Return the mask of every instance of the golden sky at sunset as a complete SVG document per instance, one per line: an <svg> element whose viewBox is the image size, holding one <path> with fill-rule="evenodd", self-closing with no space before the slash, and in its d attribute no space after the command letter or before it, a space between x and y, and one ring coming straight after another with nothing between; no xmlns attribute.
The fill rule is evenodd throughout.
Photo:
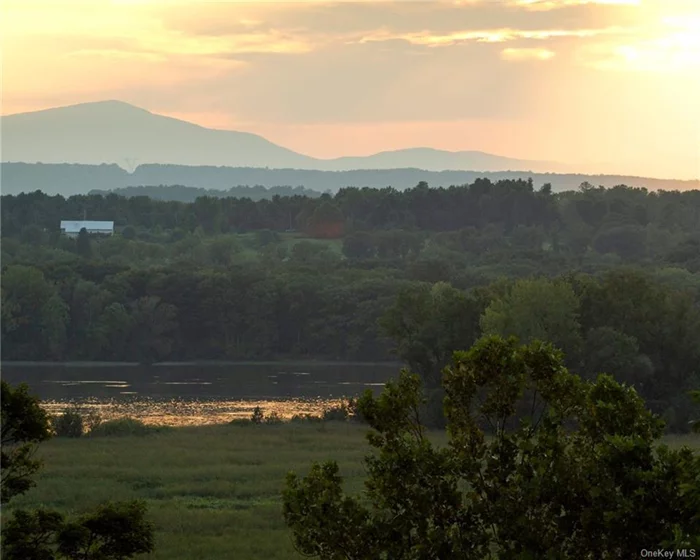
<svg viewBox="0 0 700 560"><path fill-rule="evenodd" d="M76 3L5 0L0 5L2 48L2 115L113 98L210 127L254 132L296 151L319 157L363 155L383 150L422 146L453 150L481 150L511 157L602 165L600 170L678 178L700 178L700 0L464 0L460 2L171 2L94 0Z"/></svg>

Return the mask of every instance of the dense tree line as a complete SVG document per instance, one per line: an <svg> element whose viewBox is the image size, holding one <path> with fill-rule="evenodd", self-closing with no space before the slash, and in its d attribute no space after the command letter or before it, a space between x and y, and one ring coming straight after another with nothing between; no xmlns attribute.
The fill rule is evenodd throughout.
<svg viewBox="0 0 700 560"><path fill-rule="evenodd" d="M351 189L313 199L300 196L267 200L199 198L192 204L115 196L49 197L39 193L2 198L2 360L77 360L154 361L312 358L354 360L387 360L398 356L435 386L453 350L466 347L484 333L515 335L523 340L548 339L566 352L568 367L587 376L603 369L637 388L656 412L664 412L675 429L687 429L690 406L686 391L698 385L700 357L700 192L652 193L624 187L606 190L583 185L580 191L555 195L546 186L536 191L528 181L493 183L480 180L469 186L433 190L422 184L409 191ZM83 232L74 240L56 233L58 219L79 218L86 209L91 218L114 219L121 228L117 235L102 239Z"/></svg>
<svg viewBox="0 0 700 560"><path fill-rule="evenodd" d="M198 188L179 185L161 185L157 186L134 186L112 189L111 191L97 190L90 191L87 195L98 195L107 196L111 194L127 197L145 196L154 200L175 201L190 203L200 197L227 198L249 198L255 201L265 199L271 199L276 196L290 196L299 195L314 198L318 197L323 193L299 186L295 187L287 186L276 186L268 188L261 185L249 186L240 185L226 190Z"/></svg>
<svg viewBox="0 0 700 560"><path fill-rule="evenodd" d="M306 358L358 360L387 360L397 354L427 380L436 380L454 349L471 343L483 333L515 335L526 341L543 338L566 350L570 368L585 375L603 370L636 387L656 412L665 412L675 428L686 429L691 408L686 392L700 384L700 297L697 290L675 287L643 271L618 269L599 277L576 273L552 279L533 277L462 290L443 282L433 284L393 277L385 271L337 269L320 274L317 265L271 271L261 266L232 266L225 270L192 270L183 267L121 270L93 263L77 267L52 263L42 267L11 265L4 270L2 281L2 356L4 360L104 360L149 362L164 361Z"/></svg>
<svg viewBox="0 0 700 560"><path fill-rule="evenodd" d="M401 191L424 180L434 185L461 185L486 177L492 181L515 180L531 177L537 183L552 183L556 192L577 188L583 181L608 187L624 184L655 190L660 189L685 191L700 188L700 181L646 178L615 175L599 175L538 173L518 171L485 172L473 171L428 171L414 168L402 169L364 169L348 171L335 171L175 165L169 164L141 164L130 172L114 164L89 165L85 164L62 164L2 162L3 193L16 194L41 190L49 194L61 194L68 196L88 193L93 190L111 190L131 187L137 185L187 185L194 188L216 189L224 192L235 185L294 186L302 185L307 189L319 192L335 192L348 186L378 188L392 186Z"/></svg>
<svg viewBox="0 0 700 560"><path fill-rule="evenodd" d="M314 198L298 195L267 199L200 197L191 203L156 200L145 197L122 197L114 194L64 197L50 197L39 192L2 197L2 236L35 238L56 233L60 220L73 219L113 220L119 230L124 227L172 232L173 239L197 231L207 235L248 232L267 229L279 232L295 230L319 237L342 237L348 234L401 229L445 234L436 239L437 244L453 251L476 252L497 248L500 237L510 237L509 244L520 248L539 251L545 246L557 254L580 255L593 251L632 260L665 258L697 270L700 265L700 191L676 192L654 192L622 186L611 189L595 188L584 183L578 191L554 194L548 184L535 191L532 181L517 180L493 182L481 178L468 186L433 189L424 183L402 192L392 189L346 188L333 195L327 194ZM361 239L350 239L357 247L356 256L373 256L379 250Z"/></svg>

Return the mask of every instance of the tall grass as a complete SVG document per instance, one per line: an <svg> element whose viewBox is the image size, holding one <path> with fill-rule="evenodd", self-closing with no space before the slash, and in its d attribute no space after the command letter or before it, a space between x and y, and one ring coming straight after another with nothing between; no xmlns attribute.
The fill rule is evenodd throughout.
<svg viewBox="0 0 700 560"><path fill-rule="evenodd" d="M78 512L95 506L105 500L145 499L148 505L150 517L156 525L156 552L147 558L169 560L298 559L281 515L281 493L286 473L291 469L305 474L313 461L338 460L350 491L361 490L364 471L361 460L368 450L363 435L367 429L355 424L327 422L320 425L311 423L249 426L230 425L180 428L140 435L122 435L118 437L57 438L40 445L38 454L45 462L34 489L11 503L11 507L38 507L42 505L66 512Z"/></svg>
<svg viewBox="0 0 700 560"><path fill-rule="evenodd" d="M120 437L56 438L40 445L38 454L46 463L34 489L10 504L13 508L47 506L67 512L80 512L106 500L145 499L148 505L150 517L156 525L156 551L147 558L162 560L293 560L301 557L295 552L281 514L281 495L285 474L290 470L306 475L313 461L337 460L349 492L356 493L362 490L365 474L362 459L370 451L364 436L368 427L352 422L304 422L273 425L252 423L180 428L137 435L141 431L118 430ZM700 436L676 436L666 442L673 446L688 444L700 449ZM445 433L431 432L430 438L438 444L445 444Z"/></svg>

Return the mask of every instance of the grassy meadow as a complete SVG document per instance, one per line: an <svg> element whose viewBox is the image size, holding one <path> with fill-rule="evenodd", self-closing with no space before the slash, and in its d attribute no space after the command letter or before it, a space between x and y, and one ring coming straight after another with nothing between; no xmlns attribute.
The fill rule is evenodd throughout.
<svg viewBox="0 0 700 560"><path fill-rule="evenodd" d="M281 514L281 492L286 474L290 469L305 475L313 461L337 459L349 493L360 492L365 473L362 461L369 449L364 436L368 427L351 423L329 422L321 424L225 425L173 428L144 436L65 438L56 438L40 445L38 454L46 462L35 488L12 502L12 507L49 507L76 514L107 500L143 499L148 503L150 519L156 524L156 550L149 558L166 560L269 560L302 558L294 550ZM700 436L674 436L665 441L673 446L687 444L700 449ZM437 444L446 442L445 434L436 432L430 436Z"/></svg>

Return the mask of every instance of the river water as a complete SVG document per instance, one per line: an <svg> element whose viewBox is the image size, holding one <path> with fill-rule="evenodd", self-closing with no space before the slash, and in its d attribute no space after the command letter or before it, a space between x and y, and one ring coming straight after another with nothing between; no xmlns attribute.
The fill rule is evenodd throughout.
<svg viewBox="0 0 700 560"><path fill-rule="evenodd" d="M176 426L223 423L235 418L248 418L257 405L267 414L274 412L285 419L297 414L320 414L324 409L356 396L368 388L378 395L387 380L398 375L401 364L268 362L263 363L193 364L167 363L144 366L133 364L53 363L2 363L2 378L12 384L25 382L51 413L59 413L71 404L79 405L84 411L97 410L104 420L127 416L138 418L148 424Z"/></svg>

